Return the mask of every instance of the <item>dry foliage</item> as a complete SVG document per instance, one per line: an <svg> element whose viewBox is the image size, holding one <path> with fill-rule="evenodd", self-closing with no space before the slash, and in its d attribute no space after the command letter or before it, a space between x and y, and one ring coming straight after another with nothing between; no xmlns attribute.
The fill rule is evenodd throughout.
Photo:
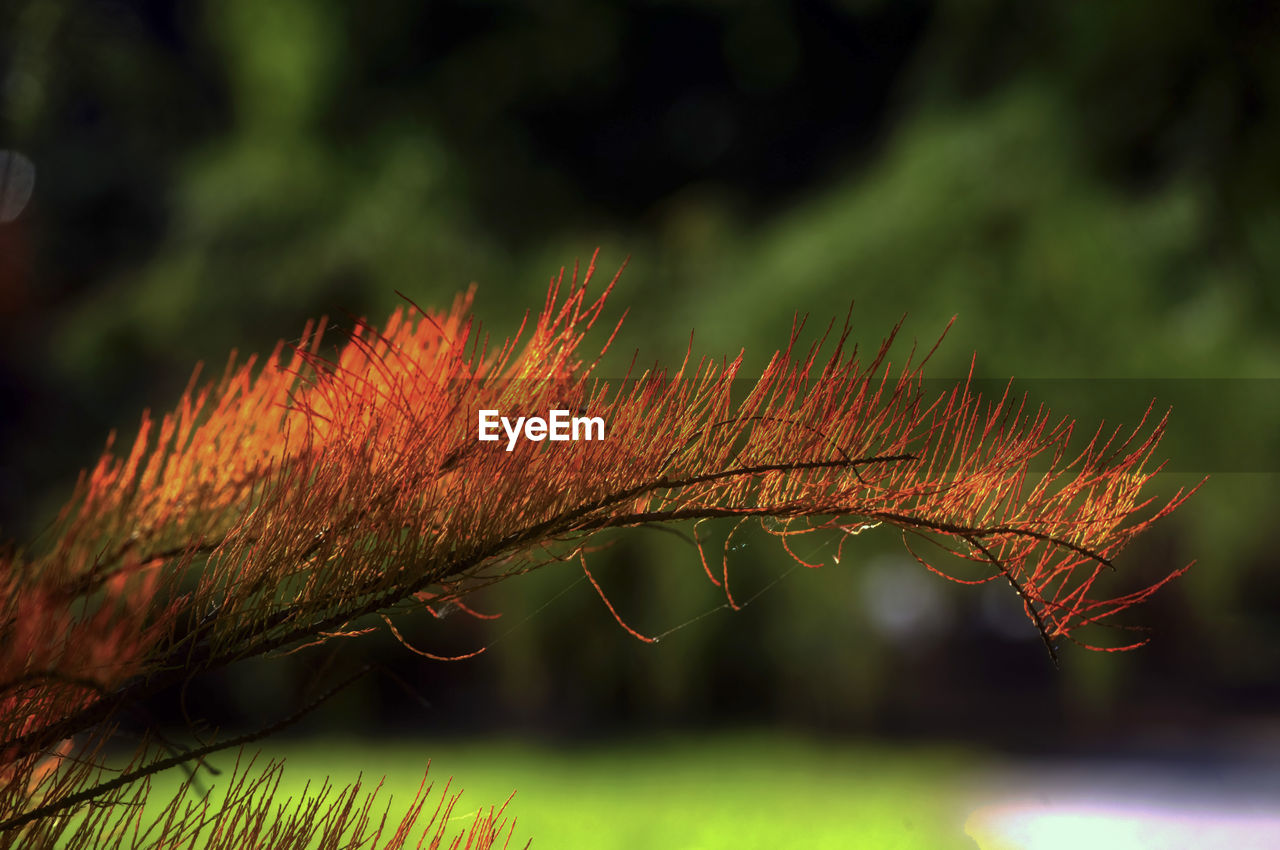
<svg viewBox="0 0 1280 850"><path fill-rule="evenodd" d="M963 383L937 398L926 398L916 349L896 368L888 361L893 335L868 359L847 345L848 329L803 352L794 351L799 330L745 393L734 389L741 362L687 361L674 371L633 369L622 381L603 380L579 351L613 284L592 300L576 267L569 283L554 278L540 314L498 350L490 350L469 318L470 292L442 315L405 306L380 327L356 326L333 360L321 354L322 322L262 362L233 360L214 384L193 382L174 411L157 420L147 415L128 453L106 452L79 483L45 552L11 552L0 559L0 844L42 847L80 835L70 846L101 846L110 833L128 847L177 846L200 823L218 846L302 847L319 836L346 847L371 817L356 788L305 804L301 815L282 815L269 806L275 766L255 777L240 770L231 804L172 816L150 832L121 832L155 772L258 737L272 729L174 754L149 739L123 772L103 773L101 749L128 705L235 661L389 627L415 607L458 605L475 588L557 560L582 559L594 535L608 529L720 517L759 523L789 551L795 535L851 534L873 523L896 527L924 565L960 582L1007 581L1049 647L1142 601L1169 578L1122 596L1097 595L1094 583L1125 544L1190 494L1153 506L1141 495L1164 421L1093 437L1068 454L1073 421L1026 409L1011 396L984 403ZM475 439L478 409L537 414L554 407L604 416L608 438L599 442L482 443ZM500 810L457 839L469 847L490 847L503 831ZM735 606L727 554L703 552L705 572ZM401 847L421 804L413 812L382 847ZM442 832L427 826L429 847L444 846Z"/></svg>

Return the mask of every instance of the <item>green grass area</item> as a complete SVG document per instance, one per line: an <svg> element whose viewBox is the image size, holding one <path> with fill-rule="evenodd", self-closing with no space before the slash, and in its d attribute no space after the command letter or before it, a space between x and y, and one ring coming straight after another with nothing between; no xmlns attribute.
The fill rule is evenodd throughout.
<svg viewBox="0 0 1280 850"><path fill-rule="evenodd" d="M965 812L960 799L976 769L973 758L957 751L877 747L759 736L663 739L567 748L516 742L366 741L344 739L276 744L263 748L262 757L286 758L281 798L299 795L305 782L327 777L340 786L362 774L366 789L384 773L393 816L402 811L417 788L429 758L437 794L449 778L464 793L452 815L458 832L479 806L498 805L515 791L508 813L518 818L512 846L551 850L701 850L761 848L946 850L976 846L963 833ZM175 773L156 783L153 801L163 799L183 777ZM235 758L224 755L217 763L229 769Z"/></svg>

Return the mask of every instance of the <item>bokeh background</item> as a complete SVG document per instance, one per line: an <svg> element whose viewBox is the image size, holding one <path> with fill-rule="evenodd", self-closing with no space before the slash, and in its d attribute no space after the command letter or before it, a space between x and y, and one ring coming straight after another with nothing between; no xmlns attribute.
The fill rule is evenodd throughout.
<svg viewBox="0 0 1280 850"><path fill-rule="evenodd" d="M975 351L979 378L1006 379L1087 424L1134 422L1153 395L1174 408L1160 493L1211 476L1197 497L1124 554L1115 587L1130 589L1195 559L1194 569L1129 618L1152 629L1150 647L1117 656L1066 649L1056 671L1008 589L953 587L924 573L886 530L863 533L838 566L799 572L768 539L745 538L733 554L744 585L767 589L742 613L721 612L694 550L675 536L635 531L598 559L601 579L643 632L674 631L656 647L628 638L573 569L552 569L496 588L475 603L504 617L487 624L458 615L409 625L410 636L440 652L492 647L472 662L432 665L377 637L324 655L245 665L203 685L198 702L215 726L238 727L288 713L323 675L374 658L386 672L355 685L298 729L298 735L524 742L474 757L488 766L536 741L545 767L567 747L596 754L645 740L715 741L707 780L688 781L734 810L726 751L751 764L796 764L791 783L834 794L830 747L853 746L843 766L864 783L899 767L934 788L962 765L1046 759L1132 760L1204 779L1262 765L1246 790L1280 793L1280 571L1274 537L1280 502L1280 13L1275 4L1197 0L1040 4L985 0L656 0L626 4L567 0L113 2L8 0L0 7L0 146L35 166L35 190L18 218L0 225L0 534L33 541L112 428L131 431L142 408L171 406L199 360L220 366L229 350L264 351L315 315L384 317L405 295L438 306L476 280L479 318L499 337L540 301L548 276L598 247L607 274L630 256L610 313L630 309L614 362L682 358L692 327L698 354L746 354L757 369L788 336L796 310L823 326L854 302L855 337L871 346L905 313L904 337L931 343L951 316L959 317L932 366L937 377L963 376ZM656 768L644 792L617 790L649 822L660 822L692 793ZM872 805L897 838L920 805L907 790ZM635 752L563 767L566 776L625 775ZM625 829L622 814L604 823L640 846L695 846ZM510 767L511 784L544 782L538 759ZM538 801L522 786L516 813L536 824ZM798 755L769 749L793 738L817 743ZM539 837L542 846L571 846L566 833Z"/></svg>

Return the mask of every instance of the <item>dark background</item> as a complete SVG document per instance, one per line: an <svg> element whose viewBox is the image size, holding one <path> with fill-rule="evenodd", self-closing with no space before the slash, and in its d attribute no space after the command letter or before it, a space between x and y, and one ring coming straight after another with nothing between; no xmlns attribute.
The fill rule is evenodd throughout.
<svg viewBox="0 0 1280 850"><path fill-rule="evenodd" d="M922 572L888 530L866 532L837 567L788 573L743 612L710 614L649 647L626 636L574 570L554 568L488 592L475 606L505 613L491 625L456 615L405 627L434 652L494 646L476 661L430 665L380 637L324 654L245 665L207 683L196 699L215 723L249 724L288 712L323 677L372 656L389 671L355 686L310 721L316 728L458 731L516 730L576 738L653 729L767 725L866 735L950 738L1023 749L1172 749L1272 740L1280 726L1280 580L1273 536L1280 495L1280 7L1204 0L1055 4L946 0L811 2L313 2L148 3L12 0L0 7L0 148L22 152L37 168L35 193L21 217L0 227L0 533L23 542L36 538L113 427L130 433L142 408L172 406L198 359L220 366L229 350L263 351L316 314L385 316L402 293L440 307L475 279L479 317L500 337L540 300L548 275L599 247L607 273L631 257L609 315L632 308L614 354L678 359L694 326L699 354L747 353L757 369L788 336L793 311L842 316L852 298L857 338L871 346L906 312L905 338L931 342L951 315L959 317L934 366L941 378L962 375L976 349L980 377L1018 379L1085 423L1132 421L1153 394L1175 396L1163 491L1212 475L1195 499L1123 554L1115 590L1133 589L1195 559L1198 566L1128 619L1153 628L1150 647L1118 656L1068 649L1055 671L1011 591L954 587ZM719 604L693 550L673 536L635 531L599 561L600 577L631 621L648 633L675 628ZM764 587L791 562L763 538L734 553L744 586Z"/></svg>

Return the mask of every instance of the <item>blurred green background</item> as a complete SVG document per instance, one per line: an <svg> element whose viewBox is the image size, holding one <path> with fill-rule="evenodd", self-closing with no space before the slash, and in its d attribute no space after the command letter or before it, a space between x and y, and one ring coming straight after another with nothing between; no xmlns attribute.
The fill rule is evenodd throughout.
<svg viewBox="0 0 1280 850"><path fill-rule="evenodd" d="M35 194L19 219L0 225L0 533L32 540L112 428L132 429L142 408L171 406L199 359L220 366L229 350L263 351L314 315L382 317L399 302L394 290L441 307L472 280L480 284L477 312L491 333L504 336L541 297L548 275L599 247L607 274L631 256L609 314L631 308L614 361L681 358L692 327L699 354L747 353L756 369L786 340L795 310L822 326L854 302L856 337L870 347L905 313L904 337L931 343L950 316L958 316L931 374L960 377L977 350L979 377L1008 378L1086 424L1134 420L1153 394L1174 406L1161 493L1212 475L1198 496L1124 554L1114 588L1130 589L1196 559L1195 568L1128 619L1152 628L1150 647L1117 656L1066 649L1055 671L1011 592L950 586L922 573L887 531L864 533L836 567L794 571L779 548L754 537L734 554L744 587L772 587L743 612L706 615L651 647L626 637L573 569L551 569L490 591L476 606L505 613L493 624L456 617L411 625L410 634L439 650L493 647L471 663L425 666L384 639L342 648L338 667L372 656L395 672L355 686L310 721L306 731L513 734L582 742L652 731L760 728L864 739L954 741L993 752L1181 754L1275 742L1280 725L1280 581L1273 530L1280 507L1280 36L1275 4L1192 0L1040 4L982 0L544 2L239 0L212 3L10 0L0 8L0 145L36 164ZM650 634L681 626L719 604L692 549L675 537L635 531L599 560L599 575L631 622ZM230 670L199 695L210 718L229 726L286 713L326 659L302 657Z"/></svg>

